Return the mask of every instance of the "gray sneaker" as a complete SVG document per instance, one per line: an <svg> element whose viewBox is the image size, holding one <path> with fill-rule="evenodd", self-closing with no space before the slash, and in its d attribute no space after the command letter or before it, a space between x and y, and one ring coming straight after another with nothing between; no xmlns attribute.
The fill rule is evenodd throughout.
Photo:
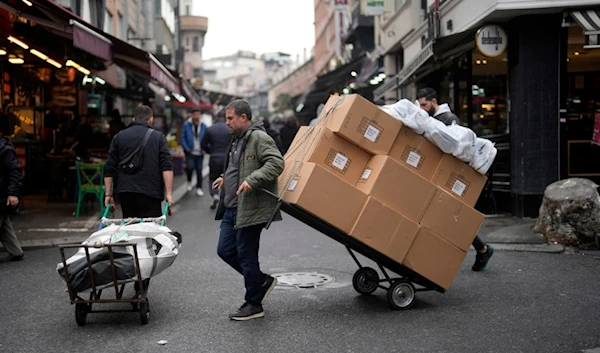
<svg viewBox="0 0 600 353"><path fill-rule="evenodd" d="M261 287L262 290L263 288L264 293L261 302L261 304L263 304L273 289L274 289L278 282L277 279L271 276L267 275L267 279L266 279Z"/></svg>
<svg viewBox="0 0 600 353"><path fill-rule="evenodd" d="M235 312L229 315L231 320L240 321L247 321L252 319L264 317L264 313L263 309L261 305L256 306L246 302Z"/></svg>

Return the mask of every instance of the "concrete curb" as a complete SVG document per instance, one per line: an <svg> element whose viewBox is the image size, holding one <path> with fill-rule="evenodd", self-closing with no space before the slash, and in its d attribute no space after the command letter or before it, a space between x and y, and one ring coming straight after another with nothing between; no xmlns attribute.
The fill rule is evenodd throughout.
<svg viewBox="0 0 600 353"><path fill-rule="evenodd" d="M496 250L502 251L525 252L530 252L553 253L565 253L565 246L560 244L519 244L497 243L488 243Z"/></svg>

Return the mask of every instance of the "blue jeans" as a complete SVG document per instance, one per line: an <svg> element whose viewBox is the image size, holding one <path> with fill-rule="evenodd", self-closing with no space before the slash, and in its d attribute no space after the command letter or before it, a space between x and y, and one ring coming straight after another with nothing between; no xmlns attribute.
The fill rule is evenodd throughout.
<svg viewBox="0 0 600 353"><path fill-rule="evenodd" d="M264 224L237 229L235 229L237 214L237 208L226 208L220 227L220 234L217 251L218 255L228 264L239 273L243 275L245 284L246 292L245 298L246 302L255 305L260 305L264 294L262 285L268 276L261 272L258 258L260 237Z"/></svg>
<svg viewBox="0 0 600 353"><path fill-rule="evenodd" d="M191 182L192 177L194 171L196 171L197 181L196 188L202 188L202 172L204 155L193 155L190 153L186 153L187 178L187 182Z"/></svg>

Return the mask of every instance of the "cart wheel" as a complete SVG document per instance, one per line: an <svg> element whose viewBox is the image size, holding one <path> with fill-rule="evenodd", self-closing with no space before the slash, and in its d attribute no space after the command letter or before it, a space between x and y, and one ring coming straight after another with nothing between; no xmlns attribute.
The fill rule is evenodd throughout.
<svg viewBox="0 0 600 353"><path fill-rule="evenodd" d="M81 303L77 303L75 306L75 311L76 321L79 326L83 326L87 323L86 322L87 315L89 311L89 305L87 304Z"/></svg>
<svg viewBox="0 0 600 353"><path fill-rule="evenodd" d="M352 283L355 290L359 293L363 295L370 295L378 288L379 278L377 271L372 268L368 267L363 267L358 270L354 274Z"/></svg>
<svg viewBox="0 0 600 353"><path fill-rule="evenodd" d="M389 287L387 295L388 301L390 305L393 309L407 309L411 307L414 301L415 295L415 289L413 285L410 281L404 280L397 280Z"/></svg>
<svg viewBox="0 0 600 353"><path fill-rule="evenodd" d="M149 301L147 297L144 302L140 302L139 305L139 310L140 318L142 325L144 325L148 324L150 316Z"/></svg>

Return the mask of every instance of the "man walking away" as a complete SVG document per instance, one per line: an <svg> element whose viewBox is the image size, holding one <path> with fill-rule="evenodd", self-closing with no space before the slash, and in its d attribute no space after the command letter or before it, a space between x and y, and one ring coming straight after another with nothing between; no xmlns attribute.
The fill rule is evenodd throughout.
<svg viewBox="0 0 600 353"><path fill-rule="evenodd" d="M14 148L9 139L0 134L0 226L0 241L8 253L8 256L2 258L0 261L21 261L24 257L24 253L18 240L10 218L10 213L14 212L19 203L19 199L22 179L21 170Z"/></svg>
<svg viewBox="0 0 600 353"><path fill-rule="evenodd" d="M117 134L111 143L105 168L105 205L114 204L114 192L116 192L121 203L123 218L141 218L158 217L162 215L161 204L164 199L172 206L173 163L165 136L159 132L152 129L153 119L153 113L150 107L143 105L134 108L134 120L128 127ZM138 151L141 163L137 171L130 171L123 167L123 162L129 159L138 147L143 147ZM116 178L116 186L113 191L113 183Z"/></svg>
<svg viewBox="0 0 600 353"><path fill-rule="evenodd" d="M263 273L260 269L258 256L261 231L274 214L274 220L281 220L280 212L275 213L277 200L257 189L262 188L277 194L277 180L284 168L283 158L274 141L264 130L262 122L251 123L252 113L249 104L242 100L235 100L225 108L227 125L233 137L227 151L223 176L214 181L212 186L222 190L215 219L222 220L217 251L218 255L235 270L243 275L246 289L245 302L235 313L230 314L230 319L240 321L263 317L264 313L262 305L277 282L275 278Z"/></svg>
<svg viewBox="0 0 600 353"><path fill-rule="evenodd" d="M432 88L423 88L418 93L417 98L421 108L429 113L429 115L437 119L447 125L458 124L460 122L457 116L451 112L447 103L438 106L436 91ZM472 267L472 271L482 271L487 267L488 263L494 252L493 246L486 245L477 235L472 244L477 251L475 263Z"/></svg>
<svg viewBox="0 0 600 353"><path fill-rule="evenodd" d="M231 140L231 135L225 121L225 110L223 109L217 114L215 123L208 128L202 139L201 144L201 149L210 155L209 164L209 179L211 185L224 171L224 166L227 149ZM210 193L213 198L211 209L216 209L219 201L219 190L211 187Z"/></svg>
<svg viewBox="0 0 600 353"><path fill-rule="evenodd" d="M199 197L204 195L202 188L202 173L204 154L201 148L201 141L206 130L206 125L200 121L201 117L200 110L196 109L192 111L192 115L183 125L181 133L180 141L186 156L188 191L190 191L194 188L191 182L194 171L196 171L197 182L196 183L196 193Z"/></svg>

